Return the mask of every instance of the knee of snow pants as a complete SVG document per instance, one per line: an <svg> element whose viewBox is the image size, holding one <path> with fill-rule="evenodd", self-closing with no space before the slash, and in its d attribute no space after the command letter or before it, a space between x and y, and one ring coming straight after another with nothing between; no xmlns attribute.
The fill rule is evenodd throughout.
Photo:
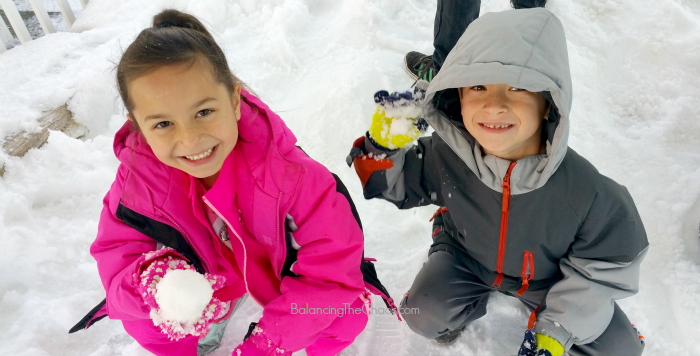
<svg viewBox="0 0 700 356"><path fill-rule="evenodd" d="M368 321L368 314L364 312L363 306L363 302L359 297L349 306L348 310L353 310L342 316L338 316L329 327L324 330L316 341L305 349L307 356L329 356L336 355L344 349L354 342L355 338L364 330Z"/></svg>
<svg viewBox="0 0 700 356"><path fill-rule="evenodd" d="M471 22L479 17L481 0L439 0L434 24L434 45L433 61L436 69L440 68L447 56Z"/></svg>
<svg viewBox="0 0 700 356"><path fill-rule="evenodd" d="M401 304L402 310L411 309L417 311L402 315L411 330L422 336L431 339L455 329L468 322L478 319L486 314L486 305L492 289L485 284L451 254L445 251L437 251L432 253L417 275L408 293L404 295Z"/></svg>
<svg viewBox="0 0 700 356"><path fill-rule="evenodd" d="M436 16L434 22L434 38L433 45L434 47L433 60L435 68L439 70L443 64L447 56L464 32L470 23L479 17L481 0L438 0ZM546 5L547 0L512 0L512 4L516 9L542 7Z"/></svg>
<svg viewBox="0 0 700 356"><path fill-rule="evenodd" d="M601 356L605 355L626 356L641 356L644 349L644 342L625 314L615 302L615 307L613 316L607 328L602 335L591 343L579 345L574 345L568 352L570 356Z"/></svg>

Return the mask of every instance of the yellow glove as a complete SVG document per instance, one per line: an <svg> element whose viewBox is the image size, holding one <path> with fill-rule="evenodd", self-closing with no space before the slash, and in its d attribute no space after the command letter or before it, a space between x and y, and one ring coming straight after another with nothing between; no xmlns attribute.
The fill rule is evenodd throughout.
<svg viewBox="0 0 700 356"><path fill-rule="evenodd" d="M377 104L377 109L372 118L372 122L369 131L370 138L377 144L385 148L392 149L398 149L407 145L418 138L427 127L427 123L421 117L422 111L419 102L424 96L424 90L415 87L414 92L395 93L390 94L386 91L381 91L376 93L374 99Z"/></svg>
<svg viewBox="0 0 700 356"><path fill-rule="evenodd" d="M542 334L536 334L535 336L537 344L537 350L545 350L549 352L553 356L561 356L565 352L565 348L556 340L546 335Z"/></svg>

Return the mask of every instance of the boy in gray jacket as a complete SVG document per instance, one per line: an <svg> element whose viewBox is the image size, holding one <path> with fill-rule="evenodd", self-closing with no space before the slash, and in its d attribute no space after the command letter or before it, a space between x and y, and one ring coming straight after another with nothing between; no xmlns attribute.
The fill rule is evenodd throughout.
<svg viewBox="0 0 700 356"><path fill-rule="evenodd" d="M640 217L627 189L599 173L594 166L567 146L572 98L572 87L563 24L549 11L541 8L489 13L475 20L466 30L427 89L398 95L380 91L374 99L381 105L366 136L356 141L347 162L353 163L363 185L365 198L386 199L402 209L433 204L440 207L433 219L433 241L428 258L402 302L402 308L419 308L420 314L403 315L412 331L445 344L455 339L468 323L485 315L490 292L499 291L518 298L534 312L519 355L641 355L644 345L641 337L615 301L635 294L638 290L640 265L649 245ZM417 128L406 127L406 122L418 124L411 110L411 101L422 99L424 118L436 132L407 145L417 135Z"/></svg>

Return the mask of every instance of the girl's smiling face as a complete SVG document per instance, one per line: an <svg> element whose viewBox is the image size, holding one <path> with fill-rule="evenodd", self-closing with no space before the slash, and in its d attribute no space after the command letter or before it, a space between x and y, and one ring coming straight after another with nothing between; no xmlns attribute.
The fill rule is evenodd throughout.
<svg viewBox="0 0 700 356"><path fill-rule="evenodd" d="M240 118L240 86L237 85L233 93L229 93L225 86L215 80L211 67L205 58L200 58L191 63L161 67L136 78L128 83L128 88L133 105L131 113L127 115L128 119L136 122L142 134L159 160L167 165L181 170L200 179L207 189L211 188L226 158L236 145L238 137L237 122Z"/></svg>
<svg viewBox="0 0 700 356"><path fill-rule="evenodd" d="M528 156L544 153L544 148L542 142L542 122L549 114L549 105L542 94L512 87L504 84L480 85L470 87L460 88L461 110L464 123L466 128L483 148L484 152L508 160L515 161Z"/></svg>

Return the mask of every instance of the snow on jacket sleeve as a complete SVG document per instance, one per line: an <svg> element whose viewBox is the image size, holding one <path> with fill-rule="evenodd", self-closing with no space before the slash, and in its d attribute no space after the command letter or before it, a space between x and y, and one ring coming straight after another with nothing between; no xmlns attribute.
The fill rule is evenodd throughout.
<svg viewBox="0 0 700 356"><path fill-rule="evenodd" d="M120 166L116 179L103 201L104 205L100 218L97 236L90 248L90 252L97 262L98 271L107 295L106 302L109 318L122 320L126 330L133 337L145 348L157 355L196 355L197 337L187 337L174 343L154 325L149 315L150 307L144 303L142 296L138 293L134 279L134 274L140 270L145 259L144 253L156 250L156 244L154 240L130 227L115 217L124 179L125 169Z"/></svg>
<svg viewBox="0 0 700 356"><path fill-rule="evenodd" d="M444 206L439 190L439 182L434 167L432 141L432 137L424 137L417 140L414 145L400 149L390 151L377 145L367 135L357 140L349 157L351 158L359 177L363 184L363 194L366 199L379 198L391 202L401 209L407 209L432 204ZM391 161L391 164L379 165L379 170L372 161L385 156L384 161Z"/></svg>
<svg viewBox="0 0 700 356"><path fill-rule="evenodd" d="M640 266L648 248L648 242L642 222L630 195L625 188L611 181L618 189L607 189L597 194L587 216L583 221L568 255L560 260L560 267L564 278L552 286L545 299L543 311L538 314L535 332L547 335L560 342L567 350L574 344L585 344L594 341L606 330L613 315L615 300L626 298L638 293Z"/></svg>
<svg viewBox="0 0 700 356"><path fill-rule="evenodd" d="M362 232L352 213L350 206L346 198L336 190L335 180L327 169L311 159L303 157L307 171L301 181L296 202L289 212L297 228L293 234L293 238L299 246L297 261L291 270L299 276L283 276L280 289L281 295L266 305L258 325L269 339L281 348L288 351L296 351L304 348L316 341L323 330L327 328L339 316L329 310L314 314L293 314L293 308L328 308L341 309L354 302L364 291L364 284L360 266L363 250L363 237ZM365 328L366 317L362 316L362 325L358 325L358 334Z"/></svg>

